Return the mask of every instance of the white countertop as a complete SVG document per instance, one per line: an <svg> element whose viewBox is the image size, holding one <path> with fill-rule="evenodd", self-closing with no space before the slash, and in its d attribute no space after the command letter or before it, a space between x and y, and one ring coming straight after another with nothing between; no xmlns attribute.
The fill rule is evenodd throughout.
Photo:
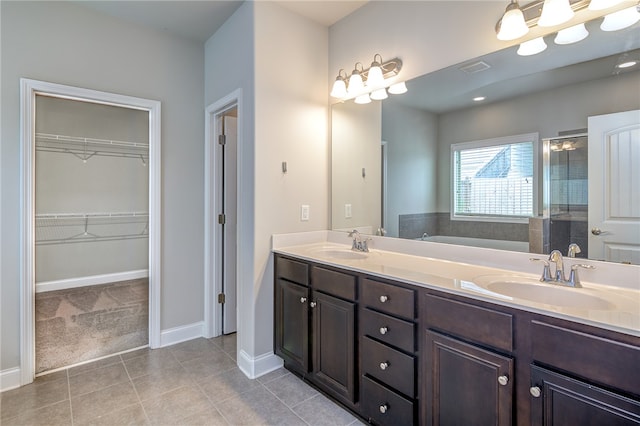
<svg viewBox="0 0 640 426"><path fill-rule="evenodd" d="M418 244L430 244L427 248L433 255L425 255L424 247L408 240L409 246L403 246L402 240L390 239L374 239L372 246L386 246L391 249L372 248L369 253L352 252L344 233L336 233L332 230L307 233L276 235L272 238L274 252L370 275L446 292L595 326L640 337L640 288L634 288L633 283L637 269L632 269L630 275L631 285L615 286L585 280L588 272L583 271L582 288L567 288L539 281L542 264L530 265L527 259L536 255L525 255L526 262L518 270L501 268L486 264L497 263L495 257L500 256L517 264L522 261L522 253L513 258L513 253L486 249L475 249L432 243L419 242ZM534 289L535 297L520 298L492 291L491 283L498 280L503 287L511 280L523 282L528 289ZM544 291L544 286L549 286L549 292L536 292L538 285ZM483 255L493 260L484 262L478 261ZM451 250L456 253L455 260L445 259L452 257ZM568 276L570 262L566 262L565 267ZM602 262L584 262L580 263L595 263L602 267ZM556 300L563 300L562 305L556 304ZM460 260L465 258L470 259L469 263ZM532 273L532 268L540 272ZM414 251L419 254L406 253ZM421 250L411 250L416 247Z"/></svg>

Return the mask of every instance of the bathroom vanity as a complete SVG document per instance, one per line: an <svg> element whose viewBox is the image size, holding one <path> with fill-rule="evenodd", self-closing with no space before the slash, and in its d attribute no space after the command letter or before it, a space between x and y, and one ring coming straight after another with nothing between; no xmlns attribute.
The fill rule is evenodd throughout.
<svg viewBox="0 0 640 426"><path fill-rule="evenodd" d="M602 424L612 425L640 424L640 303L639 290L585 285L585 289L568 289L580 295L555 293L551 286L551 300L508 296L486 283L510 271L376 250L369 253L352 252L349 247L324 242L275 248L275 353L284 359L285 367L299 375L338 402L371 423L389 425L497 424L501 425ZM520 285L511 271L512 288Z"/></svg>

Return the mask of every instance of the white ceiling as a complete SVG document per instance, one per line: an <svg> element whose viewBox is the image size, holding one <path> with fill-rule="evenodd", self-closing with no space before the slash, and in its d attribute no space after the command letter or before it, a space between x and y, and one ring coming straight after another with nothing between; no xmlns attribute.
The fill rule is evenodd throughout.
<svg viewBox="0 0 640 426"><path fill-rule="evenodd" d="M139 1L103 0L74 0L76 3L108 15L200 42L204 42L214 34L223 24L242 4L243 0L145 0ZM326 26L330 26L365 4L369 0L340 0L330 1L308 0L281 0L275 2L294 12Z"/></svg>

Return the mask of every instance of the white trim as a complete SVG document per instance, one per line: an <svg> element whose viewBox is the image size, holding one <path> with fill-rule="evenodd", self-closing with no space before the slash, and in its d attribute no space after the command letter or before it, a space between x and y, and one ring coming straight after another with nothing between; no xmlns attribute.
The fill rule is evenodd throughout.
<svg viewBox="0 0 640 426"><path fill-rule="evenodd" d="M20 372L22 385L31 383L35 376L35 341L34 318L35 283L34 216L35 212L34 201L34 149L33 136L35 132L35 100L36 94L147 111L149 115L149 344L152 349L160 346L161 267L161 156L161 103L157 101L22 78L20 82L21 113L20 117L21 149L21 171L20 202L21 208L20 231L20 284L21 288L20 337Z"/></svg>
<svg viewBox="0 0 640 426"><path fill-rule="evenodd" d="M35 288L36 293L44 292L88 286L132 280L136 279L147 278L149 275L147 268L142 270L138 270L121 272L89 276L65 279L42 282L36 283Z"/></svg>
<svg viewBox="0 0 640 426"><path fill-rule="evenodd" d="M21 386L21 370L19 366L12 368L0 371L0 392L4 392L13 389L15 389Z"/></svg>
<svg viewBox="0 0 640 426"><path fill-rule="evenodd" d="M266 353L253 358L243 350L238 350L238 367L249 379L254 379L282 367L284 363L282 359L273 353Z"/></svg>
<svg viewBox="0 0 640 426"><path fill-rule="evenodd" d="M201 337L203 337L204 321L171 328L161 331L160 347L164 347Z"/></svg>
<svg viewBox="0 0 640 426"><path fill-rule="evenodd" d="M220 263L220 252L215 242L219 240L216 222L219 201L214 183L216 178L214 170L217 163L216 150L210 147L217 145L216 136L219 132L216 119L220 114L235 106L237 110L237 143L238 147L237 160L237 193L240 194L241 161L242 133L242 89L238 89L208 106L205 110L205 162L204 191L205 211L204 236L205 234L204 252L204 336L208 338L222 335L222 323L218 320L221 316L220 307L215 296L222 291L222 283L220 278L215 275L215 266ZM238 248L236 254L236 277L240 277L238 265L240 265ZM236 211L240 212L240 198L238 195ZM238 336L241 331L240 321L238 321ZM240 220L238 221L238 236L241 228Z"/></svg>

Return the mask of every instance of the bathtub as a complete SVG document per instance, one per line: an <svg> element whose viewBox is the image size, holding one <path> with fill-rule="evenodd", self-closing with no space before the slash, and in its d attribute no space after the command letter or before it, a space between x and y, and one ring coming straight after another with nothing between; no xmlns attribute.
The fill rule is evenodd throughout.
<svg viewBox="0 0 640 426"><path fill-rule="evenodd" d="M529 243L527 242L502 240L498 240L466 237L446 236L428 236L430 237L419 238L418 240L468 246L514 251L523 252L529 252Z"/></svg>

